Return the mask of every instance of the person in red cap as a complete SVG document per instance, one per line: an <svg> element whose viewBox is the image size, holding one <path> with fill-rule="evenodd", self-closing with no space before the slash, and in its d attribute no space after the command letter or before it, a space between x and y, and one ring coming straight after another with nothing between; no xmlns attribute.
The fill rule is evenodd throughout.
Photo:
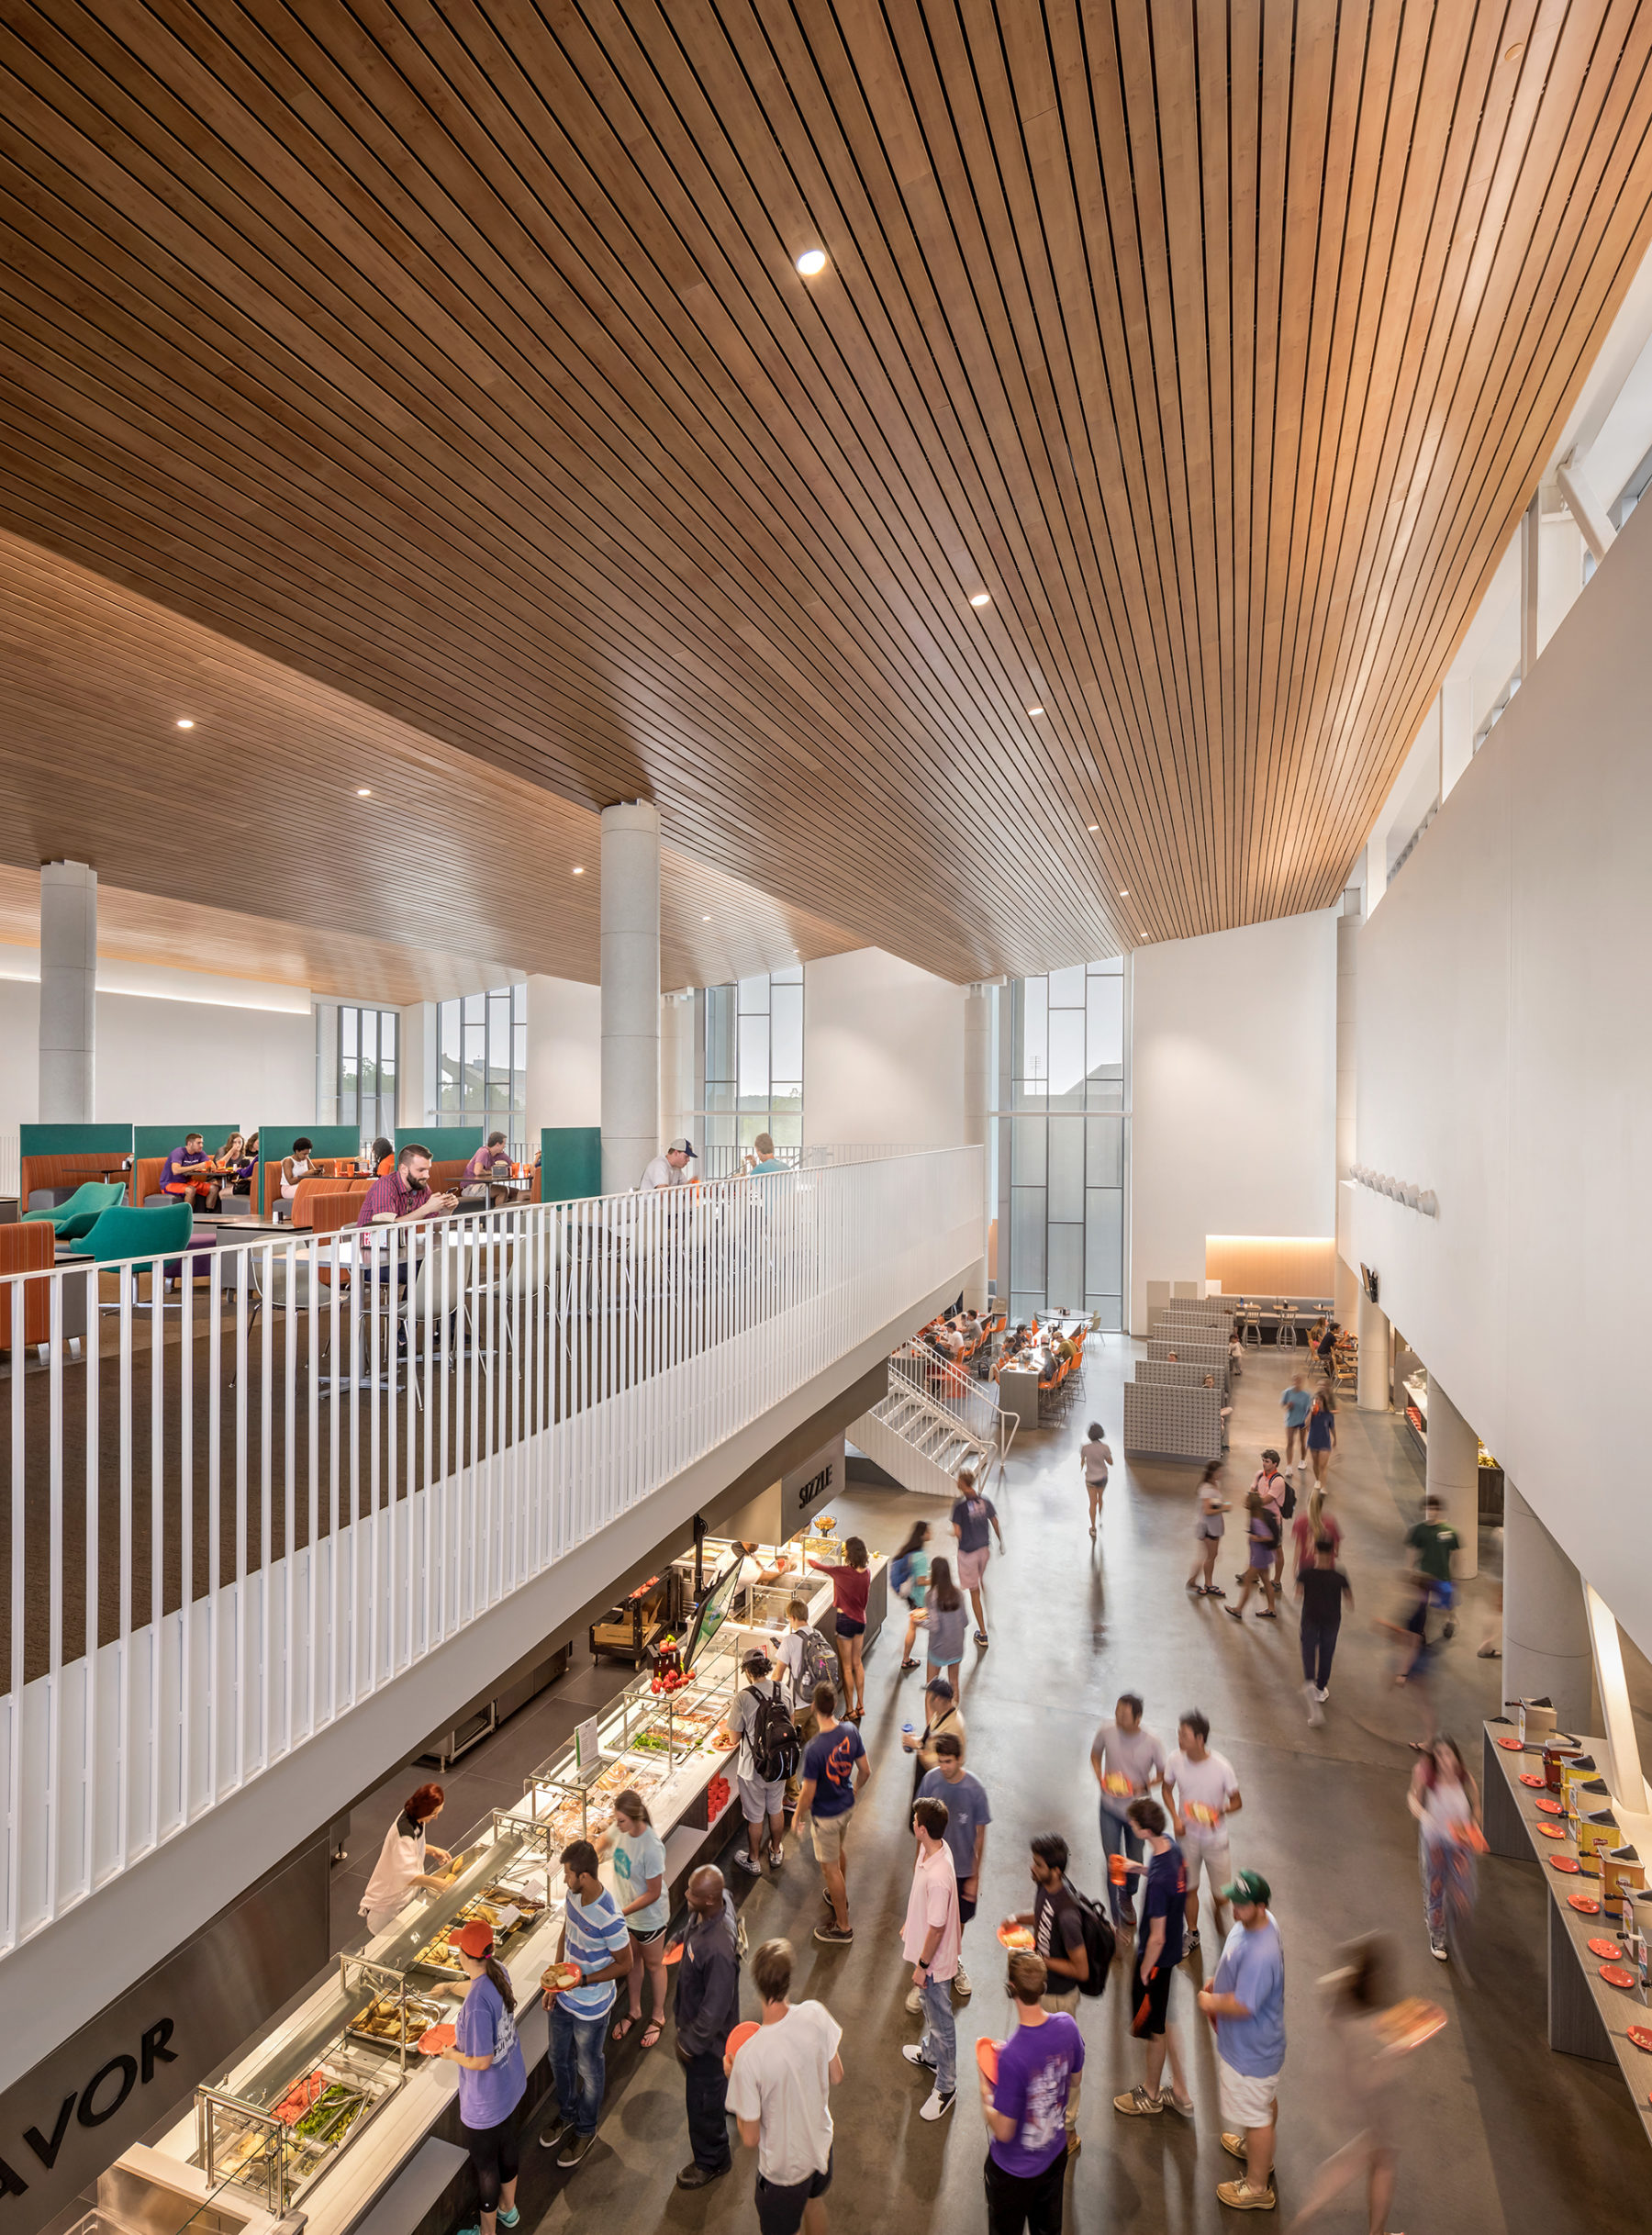
<svg viewBox="0 0 1652 2235"><path fill-rule="evenodd" d="M448 1988L464 1998L455 2025L455 2042L439 2053L458 2067L460 2117L476 2176L480 2207L478 2224L461 2231L461 2235L496 2235L496 2229L513 2229L519 2219L515 2199L519 2163L514 2118L526 2088L525 2065L514 2018L515 1995L508 1974L494 1956L494 1934L489 1924L476 1918L450 1935L450 1942L468 1984Z"/></svg>

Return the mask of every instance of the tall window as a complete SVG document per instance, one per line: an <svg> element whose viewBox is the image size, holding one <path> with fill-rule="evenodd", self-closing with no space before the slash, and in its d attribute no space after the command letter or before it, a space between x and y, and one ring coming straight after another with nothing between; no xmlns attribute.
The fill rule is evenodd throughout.
<svg viewBox="0 0 1652 2235"><path fill-rule="evenodd" d="M703 1014L705 1170L713 1174L729 1168L762 1132L769 1134L781 1152L801 1148L803 1078L803 970L798 966L703 990Z"/></svg>
<svg viewBox="0 0 1652 2235"><path fill-rule="evenodd" d="M1006 1295L1013 1318L1058 1308L1099 1313L1104 1326L1122 1326L1124 1291L1124 1197L1129 1132L1123 962L1116 957L1017 981L999 991L996 1142L999 1292Z"/></svg>
<svg viewBox="0 0 1652 2235"><path fill-rule="evenodd" d="M354 1126L366 1143L381 1135L393 1138L397 1109L399 1018L396 1010L325 1003L317 1007L318 1122Z"/></svg>
<svg viewBox="0 0 1652 2235"><path fill-rule="evenodd" d="M527 1056L526 986L518 984L438 1003L437 1107L439 1123L477 1122L519 1139L525 1127Z"/></svg>

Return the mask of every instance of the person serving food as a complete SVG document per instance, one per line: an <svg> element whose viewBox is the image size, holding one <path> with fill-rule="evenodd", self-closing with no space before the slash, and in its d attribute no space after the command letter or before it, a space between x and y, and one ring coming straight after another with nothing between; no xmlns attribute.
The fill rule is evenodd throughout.
<svg viewBox="0 0 1652 2235"><path fill-rule="evenodd" d="M359 1905L359 1913L365 1917L370 1936L377 1938L401 1910L415 1887L439 1891L447 1881L427 1872L431 1858L445 1865L453 1860L447 1849L430 1844L427 1828L441 1814L446 1798L441 1785L429 1782L416 1789L385 1835L378 1861Z"/></svg>

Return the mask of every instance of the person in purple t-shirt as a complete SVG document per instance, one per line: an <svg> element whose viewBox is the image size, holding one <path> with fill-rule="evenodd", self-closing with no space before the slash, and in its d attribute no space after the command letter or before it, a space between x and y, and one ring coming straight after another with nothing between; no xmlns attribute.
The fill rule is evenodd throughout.
<svg viewBox="0 0 1652 2235"><path fill-rule="evenodd" d="M1069 2146L1065 2115L1069 2084L1085 2062L1084 2040L1075 2019L1066 2012L1048 2012L1041 2006L1048 1978L1044 1960L1032 1951L1016 1951L1008 1961L1008 1984L1015 2004L1016 2029L999 2050L996 2078L980 2077L983 2110L992 2138L984 2169L989 2235L1061 2235L1064 2184Z"/></svg>
<svg viewBox="0 0 1652 2235"><path fill-rule="evenodd" d="M459 2067L459 2112L476 2174L480 2205L479 2226L462 2230L460 2235L494 2235L500 2219L508 2229L518 2224L515 2196L519 2162L514 2118L526 2088L525 2065L514 2017L514 1993L507 1972L494 1958L492 1927L477 1918L450 1937L450 1944L465 1974L466 1985L451 1985L447 1991L464 1997L455 2026L455 2042L437 2053Z"/></svg>

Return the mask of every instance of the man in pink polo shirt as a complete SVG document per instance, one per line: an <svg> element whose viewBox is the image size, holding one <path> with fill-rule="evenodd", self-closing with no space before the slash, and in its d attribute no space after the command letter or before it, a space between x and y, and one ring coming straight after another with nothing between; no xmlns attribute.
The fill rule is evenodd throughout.
<svg viewBox="0 0 1652 2235"><path fill-rule="evenodd" d="M934 2088L919 2113L925 2121L937 2122L952 2108L955 2091L955 2028L952 2003L952 1984L957 1972L961 1940L960 1914L954 1859L944 1838L950 1816L943 1801L930 1796L914 1802L911 1819L917 1840L917 1856L903 1936L903 1952L913 1966L912 1980L921 1995L924 2017L923 2033L918 2044L903 2044L903 2055L910 2063L934 2072Z"/></svg>

